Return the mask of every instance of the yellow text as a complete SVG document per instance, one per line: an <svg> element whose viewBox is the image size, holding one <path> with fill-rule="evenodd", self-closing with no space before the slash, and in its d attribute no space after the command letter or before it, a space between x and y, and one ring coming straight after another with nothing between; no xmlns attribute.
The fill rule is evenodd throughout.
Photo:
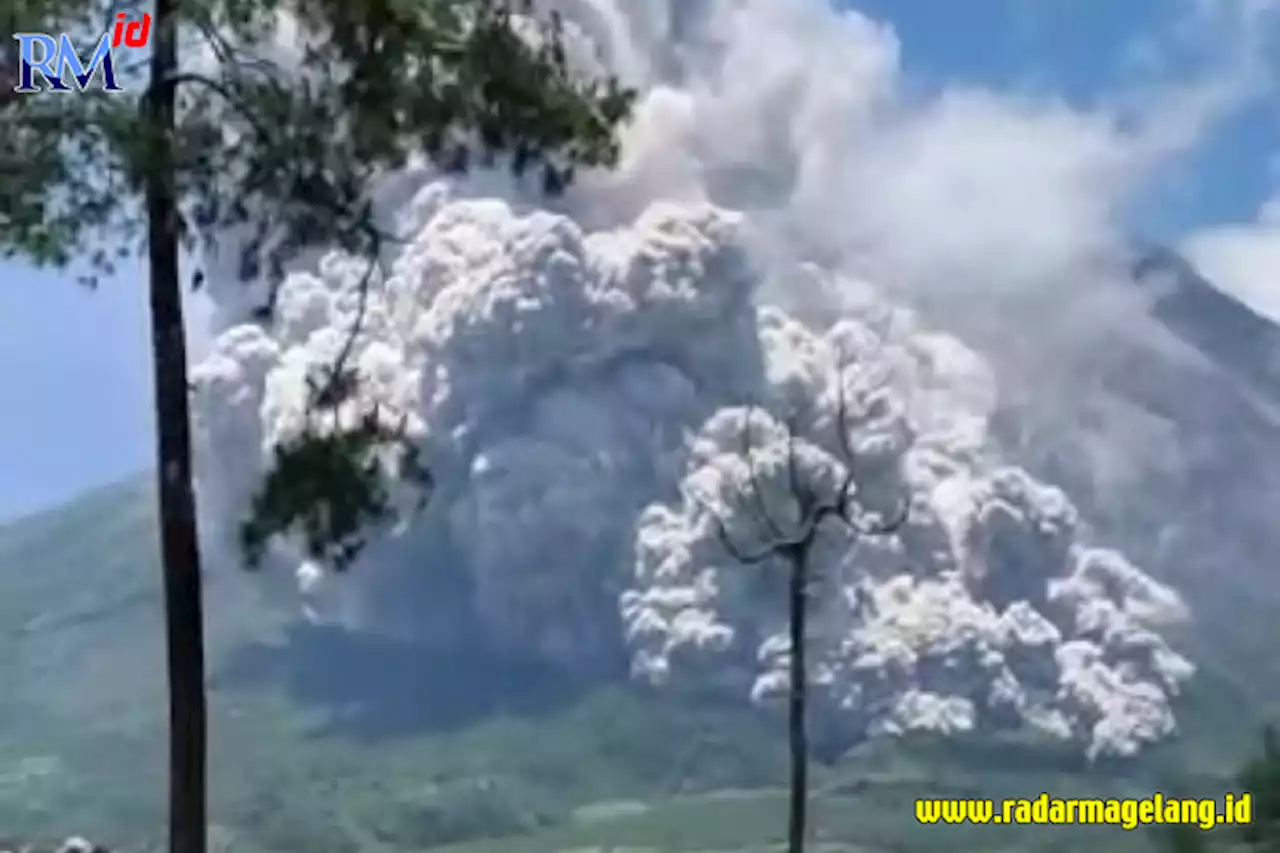
<svg viewBox="0 0 1280 853"><path fill-rule="evenodd" d="M922 824L1116 825L1128 830L1152 824L1186 824L1208 830L1221 825L1250 824L1253 820L1253 802L1251 793L1226 794L1222 800L1166 797L1160 793L1144 798L1114 799L1061 799L1044 793L1033 799L1015 798L1001 800L983 799L918 799L915 803L916 820Z"/></svg>

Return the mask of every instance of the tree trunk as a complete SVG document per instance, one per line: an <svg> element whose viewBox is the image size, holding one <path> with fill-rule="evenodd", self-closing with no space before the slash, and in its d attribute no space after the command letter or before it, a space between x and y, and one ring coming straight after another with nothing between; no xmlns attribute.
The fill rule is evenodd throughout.
<svg viewBox="0 0 1280 853"><path fill-rule="evenodd" d="M789 712L788 719L790 754L790 774L788 840L788 853L803 853L806 830L808 743L806 713L807 686L806 645L807 588L807 555L802 551L793 556L790 562L789 595L789 628L791 648L789 670Z"/></svg>
<svg viewBox="0 0 1280 853"><path fill-rule="evenodd" d="M157 474L165 605L169 706L169 850L173 853L206 853L206 722L201 575L192 473L188 378L179 265L179 241L173 139L175 115L175 89L165 83L177 70L176 0L155 0L155 24L145 128L151 140L145 192L148 222L150 293L157 442Z"/></svg>

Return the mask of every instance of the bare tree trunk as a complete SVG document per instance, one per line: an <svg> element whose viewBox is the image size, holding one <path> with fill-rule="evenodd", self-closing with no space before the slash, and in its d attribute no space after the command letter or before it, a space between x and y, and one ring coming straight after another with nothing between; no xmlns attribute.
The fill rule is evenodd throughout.
<svg viewBox="0 0 1280 853"><path fill-rule="evenodd" d="M788 853L803 853L806 827L808 753L807 712L806 618L807 614L807 548L796 552L790 560L789 599L790 662L789 669L789 713L788 717L790 756L789 820L788 825Z"/></svg>
<svg viewBox="0 0 1280 853"><path fill-rule="evenodd" d="M175 194L173 136L175 116L175 88L167 82L177 70L176 0L156 0L153 51L150 64L150 88L146 102L146 130L152 142L145 192L148 222L150 293L157 440L158 492L165 605L169 704L169 848L172 853L206 853L206 722L201 574L193 484L187 366L179 266L178 210Z"/></svg>

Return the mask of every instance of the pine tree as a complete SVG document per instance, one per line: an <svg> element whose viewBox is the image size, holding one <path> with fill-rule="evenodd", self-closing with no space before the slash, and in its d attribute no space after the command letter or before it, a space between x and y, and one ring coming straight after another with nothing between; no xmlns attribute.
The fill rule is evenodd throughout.
<svg viewBox="0 0 1280 853"><path fill-rule="evenodd" d="M630 113L634 95L612 79L582 79L567 67L560 22L496 0L157 0L131 13L152 15L150 48L136 65L121 51L115 69L129 91L14 95L7 86L0 100L0 252L59 269L86 264L82 282L93 285L125 258L145 254L149 284L157 433L156 454L170 693L170 849L176 853L204 853L206 846L206 737L200 558L192 478L189 393L180 265L212 247L208 241L232 226L255 235L240 250L241 277L247 282L266 281L274 294L288 262L307 246L330 246L369 257L371 270L390 236L378 230L367 194L373 178L421 153L457 171L501 160L551 194L564 190L580 167L610 167L618 157L617 129ZM390 516L387 485L369 455L389 444L403 448L404 473L429 487L429 476L405 438L371 413L344 429L310 430L281 448L242 529L246 558L253 565L273 535L300 532L312 554L342 569L363 545L361 530ZM6 81L18 76L12 32L68 30L95 40L118 10L89 0L12 0L0 62ZM312 381L314 408L333 409L349 398L360 378L345 363L350 347ZM303 49L298 69L275 66L267 51L280 13L296 20ZM274 300L269 296L257 314L270 323ZM530 37L516 13L538 22ZM193 48L212 59L198 66L191 62ZM204 276L197 263L189 283L198 288Z"/></svg>

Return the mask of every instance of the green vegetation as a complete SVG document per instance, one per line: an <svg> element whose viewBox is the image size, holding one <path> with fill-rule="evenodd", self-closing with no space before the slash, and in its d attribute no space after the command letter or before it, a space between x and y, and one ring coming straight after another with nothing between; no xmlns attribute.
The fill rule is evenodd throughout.
<svg viewBox="0 0 1280 853"><path fill-rule="evenodd" d="M596 689L563 706L522 716L496 714L459 729L420 730L396 735L344 727L341 707L305 703L272 679L254 685L228 677L244 649L283 643L285 614L264 602L253 579L225 566L208 576L213 848L259 853L419 850L440 846L449 853L554 853L569 849L759 851L782 843L786 826L786 723L744 710L681 702L619 687ZM15 837L55 839L73 830L129 851L157 847L165 818L161 585L154 553L154 508L146 485L126 484L87 497L69 507L0 528L0 760L0 830ZM914 823L912 800L919 796L1144 796L1176 777L1195 795L1214 796L1239 787L1234 775L1257 730L1213 672L1186 698L1186 735L1134 765L1086 765L1077 752L1015 735L867 743L835 765L812 768L812 825L817 851L892 850L931 851L1060 849L1140 850L1166 846L1156 833L1095 829L921 827ZM469 689L460 671L456 691Z"/></svg>
<svg viewBox="0 0 1280 853"><path fill-rule="evenodd" d="M89 284L144 246L148 279L165 613L169 729L169 844L174 853L205 853L207 838L207 709L201 562L195 507L180 249L197 265L192 288L203 282L202 264L226 233L239 228L251 236L237 247L241 281L271 288L258 318L269 321L287 264L316 246L337 249L368 259L359 310L337 358L316 368L307 414L326 414L322 427L310 416L301 434L280 446L243 530L244 557L254 564L271 536L299 532L312 554L345 569L365 544L363 529L394 517L379 451L402 450L400 468L429 490L430 479L401 427L387 428L375 408L347 423L339 408L352 400L360 378L350 363L373 274L390 239L374 214L376 179L422 155L455 172L501 157L516 177L538 173L548 194L566 189L578 168L614 165L620 153L616 130L629 114L635 95L612 78L586 79L569 71L560 20L526 1L517 8L508 0L154 0L145 14L154 31L144 65L118 72L134 84L125 91L88 90L72 97L3 94L0 107L0 255L61 268L87 264ZM20 0L4 16L9 34L39 30L95 30L117 5L80 0L43 7ZM295 69L274 64L281 18L296 27ZM18 62L8 49L0 61L4 79L16 78Z"/></svg>

